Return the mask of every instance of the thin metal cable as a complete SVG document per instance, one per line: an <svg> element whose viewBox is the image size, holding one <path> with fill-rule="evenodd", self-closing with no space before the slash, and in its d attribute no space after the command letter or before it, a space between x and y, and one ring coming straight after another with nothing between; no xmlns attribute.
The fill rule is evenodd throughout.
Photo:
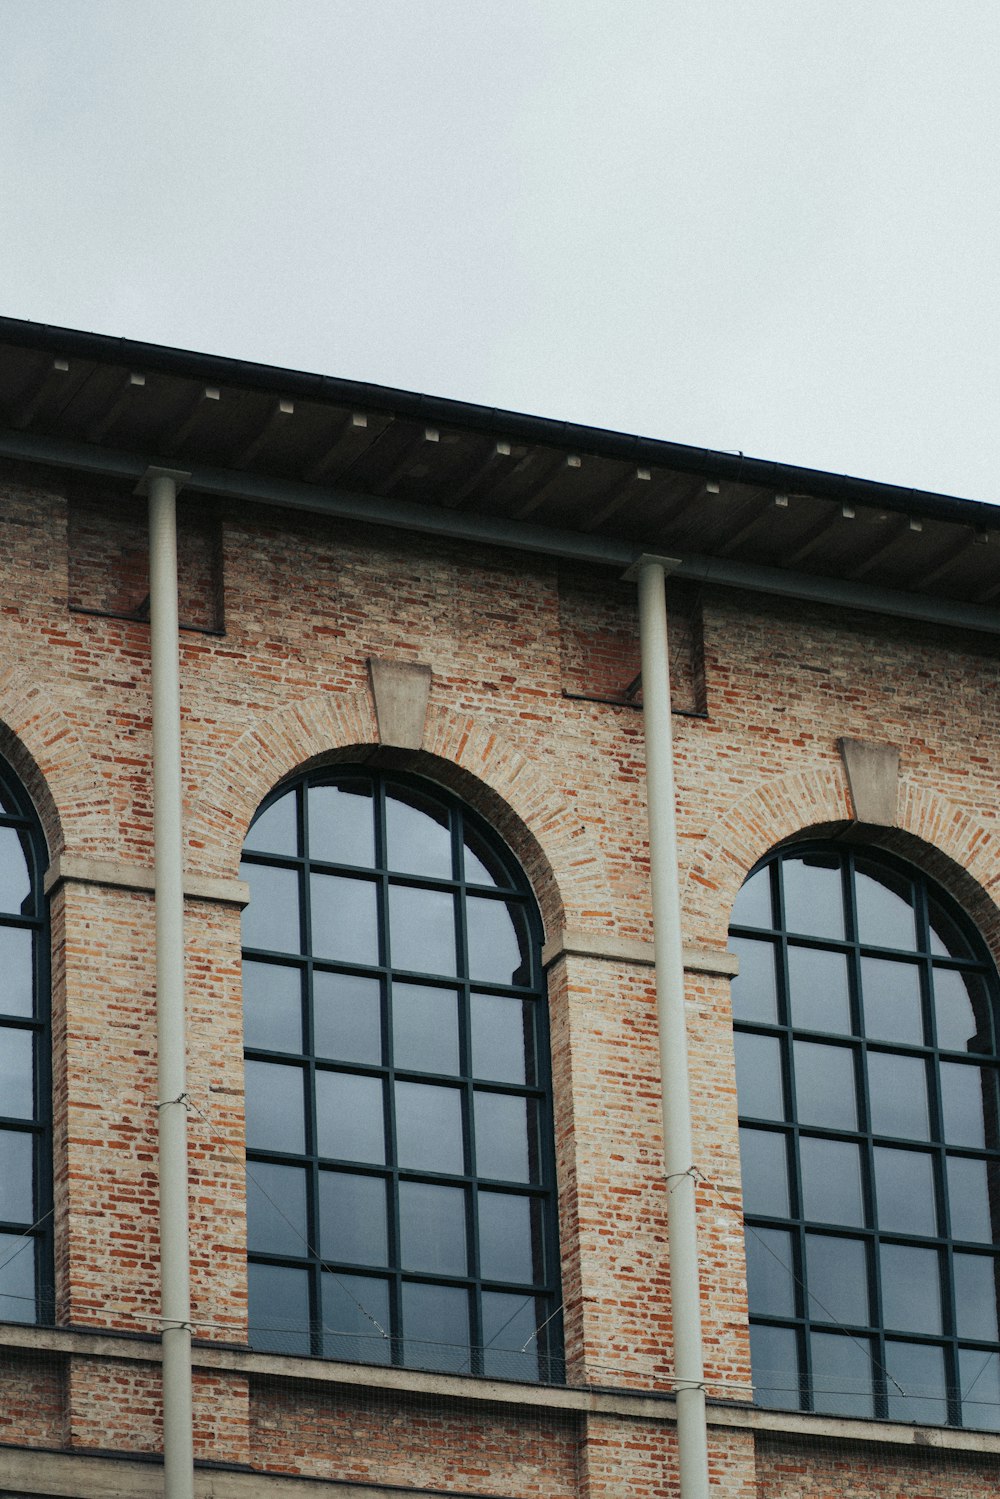
<svg viewBox="0 0 1000 1499"><path fill-rule="evenodd" d="M324 1273L328 1274L378 1331L381 1337L387 1341L391 1341L389 1334L343 1281L322 1258L296 1226L253 1175L245 1158L241 1161L236 1152L215 1132L209 1119L189 1095L186 1106L195 1112L208 1128L210 1138L224 1149L244 1170L247 1177L302 1244ZM334 1332L337 1330L328 1328L320 1321L321 1330Z"/></svg>

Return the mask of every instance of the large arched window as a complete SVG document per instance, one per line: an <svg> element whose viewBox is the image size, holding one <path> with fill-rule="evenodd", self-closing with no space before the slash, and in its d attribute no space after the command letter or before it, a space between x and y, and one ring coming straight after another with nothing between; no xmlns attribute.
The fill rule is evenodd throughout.
<svg viewBox="0 0 1000 1499"><path fill-rule="evenodd" d="M520 1379L559 1378L558 1289L549 1065L538 913L523 875L507 848L458 800L425 782L365 769L334 769L307 774L265 801L248 835L242 869L253 893L243 921L251 1341L256 1348Z"/></svg>
<svg viewBox="0 0 1000 1499"><path fill-rule="evenodd" d="M49 1004L49 939L42 883L46 862L45 842L35 812L22 787L5 764L0 761L0 1320L16 1322L52 1322L52 1285L51 1206Z"/></svg>
<svg viewBox="0 0 1000 1499"><path fill-rule="evenodd" d="M1000 1358L998 1354L998 1237L1000 1206L995 970L978 934L946 895L914 869L887 856L838 847L794 845L769 857L749 878L736 901L731 932L741 971L733 987L754 1382L758 1403L838 1414L1000 1429Z"/></svg>

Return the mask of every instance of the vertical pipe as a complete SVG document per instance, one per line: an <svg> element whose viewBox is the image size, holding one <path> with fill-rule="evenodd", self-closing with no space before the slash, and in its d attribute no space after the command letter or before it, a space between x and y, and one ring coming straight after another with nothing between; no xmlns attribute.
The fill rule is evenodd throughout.
<svg viewBox="0 0 1000 1499"><path fill-rule="evenodd" d="M151 650L153 714L153 769L159 1153L160 1253L162 1348L164 1499L192 1499L194 1482L189 1262L189 1207L187 1142L181 775L176 512L177 483L189 476L152 468L142 481L149 500Z"/></svg>
<svg viewBox="0 0 1000 1499"><path fill-rule="evenodd" d="M669 1251L681 1499L707 1499L709 1489L694 1174L680 907L665 580L665 571L676 565L669 559L642 557L628 575L638 579L640 636L656 985L669 1234Z"/></svg>

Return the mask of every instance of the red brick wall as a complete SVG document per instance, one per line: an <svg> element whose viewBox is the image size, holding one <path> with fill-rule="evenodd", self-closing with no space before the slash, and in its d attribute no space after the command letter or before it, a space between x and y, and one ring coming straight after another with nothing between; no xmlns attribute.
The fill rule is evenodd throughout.
<svg viewBox="0 0 1000 1499"><path fill-rule="evenodd" d="M649 939L642 716L635 706L591 700L635 662L628 598L616 580L572 575L543 559L416 538L342 522L233 506L219 510L226 634L183 633L181 650L186 854L191 875L234 877L246 828L259 801L279 779L316 760L369 754L379 742L366 665L369 656L428 663L434 670L424 749L404 762L467 796L511 843L533 882L550 938L568 925L601 937ZM749 867L777 841L808 828L840 826L852 813L836 739L840 735L900 745L900 828L875 836L922 863L960 895L998 950L997 658L993 642L919 626L710 589L674 612L680 687L707 716L674 718L686 944L724 949L730 904ZM655 1009L649 968L569 955L550 974L567 1353L573 1381L669 1391L672 1367ZM56 1236L60 1317L78 1324L148 1332L157 1317L155 1037L151 899L143 891L69 882L53 901ZM36 799L52 852L148 868L151 858L148 626L72 611L66 501L56 484L12 473L0 503L0 743ZM503 1410L391 1402L393 1444L380 1437L364 1402L258 1384L248 1413L245 1384L204 1379L199 1450L224 1456L252 1449L257 1466L350 1477L355 1462L380 1481L502 1493L653 1496L674 1491L672 1435L658 1423L513 1421ZM199 899L187 907L193 1311L198 1336L239 1341L245 1325L239 919L235 906ZM697 971L688 980L708 1382L712 1395L738 1394L748 1375L728 983ZM57 1384L38 1403L38 1442L52 1441L61 1418L77 1443L151 1451L158 1441L158 1377L152 1366L96 1367L73 1372L62 1418ZM721 1492L750 1493L746 1449L713 1436Z"/></svg>

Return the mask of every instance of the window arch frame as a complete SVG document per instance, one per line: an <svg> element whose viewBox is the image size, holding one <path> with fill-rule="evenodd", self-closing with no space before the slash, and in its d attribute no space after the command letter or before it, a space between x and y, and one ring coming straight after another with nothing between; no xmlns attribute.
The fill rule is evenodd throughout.
<svg viewBox="0 0 1000 1499"><path fill-rule="evenodd" d="M0 1232L14 1241L0 1248L0 1274L15 1264L30 1243L32 1250L31 1296L27 1292L27 1278L19 1265L10 1283L21 1285L20 1291L0 1295L0 1320L37 1325L52 1325L55 1321L52 1130L51 983L51 935L48 898L43 887L49 852L41 821L25 786L7 760L0 755L0 833L9 829L17 835L27 870L30 889L20 911L0 911L0 938L13 931L30 931L30 1005L22 1010L4 1008L0 999L0 1029L32 1037L30 1066L31 1113L0 1114L0 1130L5 1135L30 1136L31 1211L12 1218L0 1218ZM31 1315L11 1316L17 1303L31 1301ZM4 977L18 969L13 953L5 956Z"/></svg>
<svg viewBox="0 0 1000 1499"><path fill-rule="evenodd" d="M905 859L868 843L810 839L783 843L755 865L737 897L730 926L730 945L762 944L775 954L774 1019L751 1013L755 999L741 996L739 977L733 987L734 1039L760 1037L779 1059L782 1096L770 1115L745 1111L751 1086L760 1102L758 1063L738 1062L741 1156L745 1191L751 1336L777 1330L795 1350L798 1387L769 1392L755 1385L758 1403L788 1409L1000 1430L1000 1337L995 1314L1000 1286L1000 1236L995 1201L1000 1178L1000 982L992 955L970 915L931 875ZM806 1209L802 1140L858 1146L860 1221L815 1214ZM796 1091L796 1053L799 1046L826 1050L823 1063L830 1067L833 1047L850 1056L857 1112L853 1125L832 1126L811 1119ZM806 932L790 923L785 888L788 866L810 859L837 864L845 921L841 937ZM807 952L844 954L848 1024L813 1025L806 1000L797 1020L789 955ZM905 882L912 894L915 926L912 946L875 942L859 921L859 876L890 889ZM862 1263L866 1317L840 1316L821 1300L823 1255L812 1246L849 1239ZM763 1211L752 1199L753 1172L744 1131L781 1137L788 1179L787 1212ZM919 1039L886 1036L888 1013L875 997L891 976L864 963L897 965L916 971ZM919 1199L889 1207L893 1174L904 1154L929 1161L931 1232L918 1225ZM821 1367L837 1337L868 1353L871 1391L830 1389ZM906 1326L900 1292L908 1257L911 1270L923 1260L929 1292L940 1297L939 1326ZM921 1072L926 1093L926 1135L914 1123L894 1132L885 1127L899 1090L873 1088L873 1072L890 1079L896 1064L912 1081L914 1120L919 1112ZM959 1138L955 1099L960 1067L981 1069L983 1142ZM973 1336L959 1283L974 1267L992 1287L993 1319L986 1336ZM957 974L978 1028L963 1047L945 1029L947 1000L941 974ZM961 1165L950 1181L951 1162L969 1162L969 1181L980 1163L990 1234L974 1227L960 1187ZM940 1356L939 1394L923 1394L901 1373L921 1360L899 1350L937 1350ZM770 925L740 917L763 891L762 875L769 885ZM993 1370L976 1400L973 1386L992 1360ZM865 1004L873 1006L874 1031L865 1027ZM752 880L757 894L739 910Z"/></svg>
<svg viewBox="0 0 1000 1499"><path fill-rule="evenodd" d="M459 796L434 780L376 764L339 761L287 777L261 802L248 830L240 872L251 878L262 866L296 876L301 952L256 946L247 941L248 913L244 917L243 963L299 970L302 984L303 1051L294 1054L245 1041L245 1066L253 1063L302 1069L306 1115L302 1151L286 1152L251 1139L248 1121L248 1265L308 1271L309 1334L292 1340L294 1351L315 1356L551 1383L564 1379L551 1065L547 999L541 956L544 935L538 905L524 870L499 833ZM463 1273L420 1271L405 1264L401 1251L401 1190L422 1185L459 1189L464 1194L467 1262ZM385 1260L359 1262L328 1254L320 1236L322 1179L343 1175L385 1182L388 1195ZM321 1151L316 1079L334 1076L382 1081L385 1161L355 1161ZM458 994L458 1072L399 1065L393 1050L393 984L423 991L450 989ZM318 1049L313 1018L316 974L358 978L379 984L379 1059L334 1058ZM464 1149L461 1169L440 1171L401 1162L396 1137L398 1084L457 1092ZM453 973L431 973L390 963L392 891L402 889L453 897L458 951ZM317 876L375 885L378 953L374 963L317 949L312 927L311 889ZM316 789L354 783L371 787L375 826L372 863L315 855L310 843L310 794ZM520 912L529 973L518 982L474 978L468 961L470 901L483 899ZM390 867L387 846L387 804L393 793L444 813L452 861L448 874ZM474 1071L471 1003L480 996L521 1003L521 1024L530 1031L521 1083L482 1075ZM404 1301L410 1285L465 1290L469 1313L469 1337L458 1360L428 1347L422 1359L406 1337ZM531 1180L504 1179L477 1168L474 1108L483 1095L524 1105ZM253 1245L253 1214L266 1215L267 1187L258 1180L260 1168L289 1164L306 1171L305 1233L296 1252L279 1254ZM481 1243L483 1191L496 1211L503 1195L524 1204L531 1226L534 1282L486 1274ZM376 1338L363 1350L361 1336L332 1337L323 1315L325 1279L329 1275L360 1308L355 1291L362 1275L389 1285L387 1305L365 1313ZM519 1358L489 1344L488 1297L533 1302L537 1348ZM295 853L252 847L255 828L286 798L294 799ZM491 864L495 884L467 879L463 851L469 844ZM283 1339L252 1331L251 1345L276 1347Z"/></svg>

